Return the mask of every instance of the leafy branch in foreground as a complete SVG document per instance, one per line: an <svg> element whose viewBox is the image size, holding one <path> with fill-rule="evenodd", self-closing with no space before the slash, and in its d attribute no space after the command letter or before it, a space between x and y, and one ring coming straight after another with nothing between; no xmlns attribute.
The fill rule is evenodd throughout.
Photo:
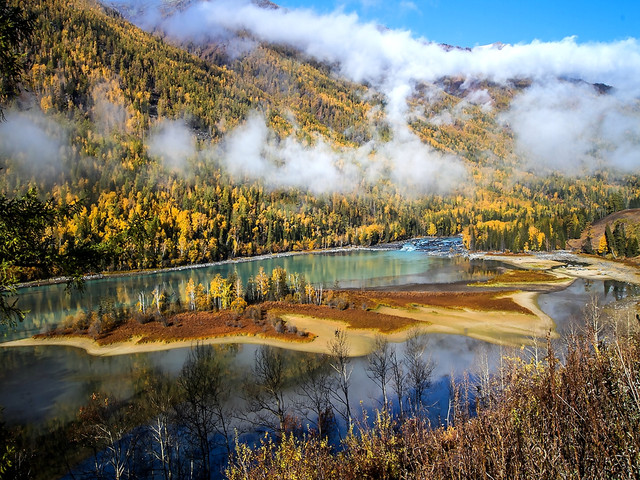
<svg viewBox="0 0 640 480"><path fill-rule="evenodd" d="M5 196L0 196L0 324L12 324L23 319L25 312L18 307L17 300L10 297L16 293L15 285L22 279L21 274L26 271L36 271L41 278L49 278L55 276L66 276L69 287L81 288L83 274L96 268L100 255L94 246L72 245L62 252L54 239L54 229L77 210L78 204L61 207L55 206L52 200L44 201L39 199L35 190L31 190L20 198L9 199Z"/></svg>
<svg viewBox="0 0 640 480"><path fill-rule="evenodd" d="M26 55L21 51L23 46L30 38L33 32L34 20L33 15L24 11L19 7L13 5L11 1L0 0L0 120L4 120L2 105L19 93L19 87L25 67Z"/></svg>

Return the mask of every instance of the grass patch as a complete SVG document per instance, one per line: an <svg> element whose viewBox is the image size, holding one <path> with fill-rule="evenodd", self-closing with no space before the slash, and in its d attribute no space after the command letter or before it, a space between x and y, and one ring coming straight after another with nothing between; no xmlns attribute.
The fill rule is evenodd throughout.
<svg viewBox="0 0 640 480"><path fill-rule="evenodd" d="M516 284L543 284L564 282L566 280L548 272L537 270L509 270L483 282L476 282L468 284L471 286L494 286Z"/></svg>

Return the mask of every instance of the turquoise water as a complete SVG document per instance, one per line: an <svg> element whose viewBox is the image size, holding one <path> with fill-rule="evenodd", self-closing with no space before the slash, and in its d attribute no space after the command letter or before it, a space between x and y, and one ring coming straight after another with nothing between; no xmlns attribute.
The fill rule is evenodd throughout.
<svg viewBox="0 0 640 480"><path fill-rule="evenodd" d="M261 266L268 274L276 267L284 268L290 273L303 273L308 282L330 288L337 284L342 288L392 287L413 284L436 283L448 283L480 278L495 267L490 267L491 262L476 261L470 262L463 257L446 258L434 257L415 251L356 250L327 254L320 253L275 257L253 261L227 263L205 267L166 271L156 273L111 277L87 281L83 292L67 290L64 284L25 288L19 291L18 304L21 309L29 311L25 320L16 329L0 331L5 340L28 337L47 330L51 326L84 309L96 308L101 300L110 299L118 304L132 306L136 304L140 292L150 295L157 285L179 294L184 300L185 287L189 279L207 286L217 273L225 277L235 271L245 284L250 276L257 275Z"/></svg>

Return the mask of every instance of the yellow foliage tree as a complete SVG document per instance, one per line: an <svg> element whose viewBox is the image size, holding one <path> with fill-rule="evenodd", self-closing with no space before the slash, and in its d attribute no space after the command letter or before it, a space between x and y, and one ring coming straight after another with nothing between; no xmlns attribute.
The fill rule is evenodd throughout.
<svg viewBox="0 0 640 480"><path fill-rule="evenodd" d="M603 234L600 239L599 242L597 252L598 254L603 255L609 252L609 246L605 235Z"/></svg>
<svg viewBox="0 0 640 480"><path fill-rule="evenodd" d="M259 299L262 300L266 299L269 291L269 278L265 272L263 267L260 267L259 272L255 279L258 295Z"/></svg>
<svg viewBox="0 0 640 480"><path fill-rule="evenodd" d="M196 288L194 280L190 278L186 285L185 293L188 301L190 310L196 310Z"/></svg>

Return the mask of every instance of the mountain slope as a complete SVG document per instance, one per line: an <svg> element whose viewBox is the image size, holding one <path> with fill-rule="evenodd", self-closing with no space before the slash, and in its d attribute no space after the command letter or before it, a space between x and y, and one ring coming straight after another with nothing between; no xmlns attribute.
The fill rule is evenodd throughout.
<svg viewBox="0 0 640 480"><path fill-rule="evenodd" d="M589 225L582 233L579 238L570 241L568 245L575 250L584 250L601 253L609 253L607 252L598 252L600 245L601 239L604 238L613 245L608 245L609 251L619 257L636 257L639 253L637 239L640 238L640 208L635 208L618 211L596 221ZM590 250L587 244L590 244ZM609 231L607 234L607 227Z"/></svg>
<svg viewBox="0 0 640 480"><path fill-rule="evenodd" d="M585 225L640 198L638 176L601 174L575 178L526 172L514 148L512 128L500 117L529 85L525 80L505 86L485 81L465 86L453 77L420 86L406 104L411 119L406 129L395 120L385 92L341 78L336 66L315 61L293 47L257 42L241 56L228 57L223 44L190 45L187 51L132 25L116 12L88 0L30 0L20 3L36 15L38 36L28 55L32 65L25 81L31 92L23 95L7 113L7 123L0 125L0 191L13 196L33 187L62 206L79 201L82 205L69 223L56 226L54 237L61 251L89 243L101 245L106 253L105 269L148 268L209 261L268 252L348 245L363 245L427 234L450 235L464 233L471 248L541 249L564 247L566 240L580 234ZM423 170L424 159L433 162L430 170Z"/></svg>

